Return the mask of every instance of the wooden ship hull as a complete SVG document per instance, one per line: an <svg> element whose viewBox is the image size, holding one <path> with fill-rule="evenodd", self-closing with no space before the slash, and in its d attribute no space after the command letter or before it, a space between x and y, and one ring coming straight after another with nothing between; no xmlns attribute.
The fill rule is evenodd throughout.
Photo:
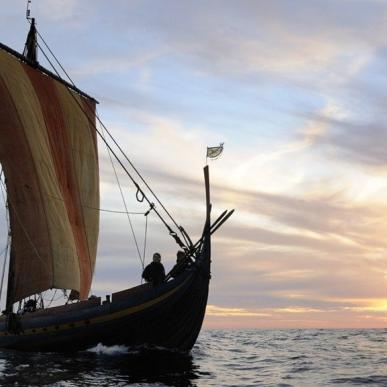
<svg viewBox="0 0 387 387"><path fill-rule="evenodd" d="M209 250L207 245L203 255L176 278L155 287L150 284L145 284L113 294L111 300L102 301L98 298L62 306L39 310L21 315L13 315L12 319L3 315L0 321L0 347L26 351L71 351L91 348L99 343L109 346L114 345L159 347L184 351L189 351L193 347L201 328L208 298L210 258L205 252Z"/></svg>

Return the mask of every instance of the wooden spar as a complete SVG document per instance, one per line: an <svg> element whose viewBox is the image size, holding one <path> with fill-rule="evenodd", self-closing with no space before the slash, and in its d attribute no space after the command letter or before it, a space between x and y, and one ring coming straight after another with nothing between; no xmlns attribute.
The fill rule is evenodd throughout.
<svg viewBox="0 0 387 387"><path fill-rule="evenodd" d="M225 223L228 219L234 212L235 211L234 209L227 213L227 215L222 218L218 223L216 222L211 226L210 233L212 234Z"/></svg>
<svg viewBox="0 0 387 387"><path fill-rule="evenodd" d="M214 228L223 218L226 214L227 214L228 210L224 210L226 211L223 211L211 226L211 228Z"/></svg>
<svg viewBox="0 0 387 387"><path fill-rule="evenodd" d="M205 238L209 239L211 235L221 227L229 218L233 214L235 210L234 209L230 211L226 210L218 217L211 226L211 221L210 217L211 211L212 206L210 202L210 192L209 173L209 169L207 164L204 168L205 189L206 195L206 221L202 236L192 247L192 250L200 249Z"/></svg>
<svg viewBox="0 0 387 387"><path fill-rule="evenodd" d="M80 95L95 102L97 104L99 103L95 99L76 87L58 76L42 66L38 64L33 62L23 55L19 53L11 48L1 43L0 44L0 49L4 50L9 54L15 57L22 62L45 74L59 82L68 88L74 91Z"/></svg>
<svg viewBox="0 0 387 387"><path fill-rule="evenodd" d="M196 250L197 251L201 251L203 246L203 242L206 241L206 253L210 258L211 250L211 212L210 193L209 170L208 165L206 165L203 170L204 174L205 185L206 207L206 216L205 223L202 235L202 237L193 245L189 238L191 253ZM184 267L190 259L190 255L186 255L183 261L178 264L178 268ZM168 281L171 277L172 270L166 275L166 281ZM184 228L182 232L185 232Z"/></svg>
<svg viewBox="0 0 387 387"><path fill-rule="evenodd" d="M209 168L207 164L204 168L205 191L206 197L206 227L208 228L208 232L209 232L210 224L211 202L210 204L210 191L209 172Z"/></svg>
<svg viewBox="0 0 387 387"><path fill-rule="evenodd" d="M210 197L210 189L209 172L209 168L207 164L204 168L205 189L206 197L206 222L203 233L202 240L203 238L202 245L202 261L201 266L206 274L210 278L211 249L211 206L212 208ZM204 319L204 313L203 316Z"/></svg>
<svg viewBox="0 0 387 387"><path fill-rule="evenodd" d="M12 288L11 284L13 283L14 279L14 259L13 255L12 246L11 247L10 256L9 260L8 279L7 285L6 302L6 308L5 310L7 314L12 313L13 311L13 303L12 299L13 295L11 290Z"/></svg>
<svg viewBox="0 0 387 387"><path fill-rule="evenodd" d="M212 235L213 231L212 232L213 228L217 226L222 219L224 218L228 211L229 210L225 210L216 220L210 227L210 232ZM202 237L191 247L194 249L196 249L202 243L203 239L203 234ZM223 225L223 222L222 223ZM204 234L204 231L203 232Z"/></svg>

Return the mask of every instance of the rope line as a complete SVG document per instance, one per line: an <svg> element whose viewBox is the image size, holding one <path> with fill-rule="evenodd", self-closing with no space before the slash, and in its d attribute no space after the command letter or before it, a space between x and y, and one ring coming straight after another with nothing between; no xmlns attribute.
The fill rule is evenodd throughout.
<svg viewBox="0 0 387 387"><path fill-rule="evenodd" d="M105 209L98 207L89 206L84 204L82 204L82 207L86 208L91 209L102 212L115 213L121 214L140 215L145 215L145 213L141 212L125 211L121 211L115 210ZM64 199L50 194L47 194L47 196L56 200L63 201L64 203Z"/></svg>
<svg viewBox="0 0 387 387"><path fill-rule="evenodd" d="M6 208L6 220L8 233L7 234L6 246L5 247L1 253L1 254L5 253L4 254L2 269L1 275L0 290L0 301L2 298L2 296L4 281L5 274L7 261L11 239L10 228L9 217L7 209L7 202L5 193L3 189L3 179L4 171L5 170L1 169L0 176L1 186L0 188L5 208Z"/></svg>
<svg viewBox="0 0 387 387"><path fill-rule="evenodd" d="M137 194L140 193L143 195L143 201L145 199L147 203L151 206L156 214L162 222L169 232L169 233L175 240L178 245L183 248L187 248L177 235L168 224L164 219L156 208L154 208L154 205L145 194L123 163L116 153L104 137L101 132L93 121L86 112L79 102L75 97L70 91L71 90L66 89L75 102L83 113L85 114L86 118L89 122L94 128L96 132L107 147L135 186L137 190ZM98 119L98 121L101 125L106 131L116 144L114 139L106 128L104 124ZM40 45L38 45L43 54L51 65L52 67L53 65L47 57ZM59 74L55 68L54 66L53 68L59 78Z"/></svg>
<svg viewBox="0 0 387 387"><path fill-rule="evenodd" d="M108 151L109 156L113 169L118 186L125 209L131 231L135 244L137 252L142 268L144 268L144 264L141 255L137 240L127 207L126 203L122 189L115 166L114 165L111 154L113 154L117 160L124 169L135 185L137 189L137 194L139 191L143 195L143 199L147 197L145 195L142 191L126 169L124 167L122 163L112 149L108 143L105 137L103 130L106 130L106 128L98 118L98 121L102 127L102 131L98 130L96 125L90 118L78 101L70 91L69 93L70 95L84 114L86 118L96 131L105 144ZM59 73L55 67L49 59L46 54L42 48L39 44L37 44L47 61L48 61L58 77L60 77ZM75 86L70 77L69 79ZM57 61L56 57L54 56Z"/></svg>
<svg viewBox="0 0 387 387"><path fill-rule="evenodd" d="M106 132L117 148L135 172L140 179L145 185L149 191L160 205L167 215L171 220L183 237L184 241L186 239L184 233L180 229L180 227L161 201L137 169L107 128L103 123L98 114L95 112L95 116L100 125ZM82 111L84 112L89 121L94 127L96 131L105 143L126 173L131 179L140 193L141 193L150 205L150 201L139 187L121 161L108 143L106 139L102 137L101 133L96 127L96 126L89 118L83 108L79 105L78 101L74 98ZM48 49L50 53L58 64L72 85L76 87L75 83L67 73L57 58L42 37L38 30L36 29L38 35L42 40L44 44ZM42 53L53 69L58 77L61 78L59 73L51 61L49 60L42 47L37 42L37 45ZM172 236L176 235L157 211L156 212ZM185 245L177 241L175 237L174 238L181 247L185 247Z"/></svg>
<svg viewBox="0 0 387 387"><path fill-rule="evenodd" d="M7 239L6 246L3 251L4 255L2 270L1 276L0 289L0 300L2 299L2 295L4 280L6 268L6 266L9 250L11 239L10 235L8 233Z"/></svg>
<svg viewBox="0 0 387 387"><path fill-rule="evenodd" d="M119 189L120 193L127 217L132 234L133 238L140 261L143 267L143 261L142 263L141 255L138 244L137 240L133 226L128 210L126 202L121 185L119 179L113 160L111 154L110 150L107 148L108 153L109 157L115 176ZM102 128L102 134L104 137L104 132Z"/></svg>
<svg viewBox="0 0 387 387"><path fill-rule="evenodd" d="M4 187L4 191L3 192L3 188L1 188L1 191L4 204L5 208L7 209L7 201L6 194L6 190ZM6 220L8 227L8 231L10 231L10 225L9 214L7 210L6 210ZM4 171L2 168L0 174L0 178L1 184L5 186L5 184L3 180L4 172Z"/></svg>
<svg viewBox="0 0 387 387"><path fill-rule="evenodd" d="M177 224L156 196L128 158L112 136L97 114L95 114L98 121L103 130L99 131L95 124L91 120L77 100L70 91L70 94L78 106L95 129L105 144L119 189L122 200L126 211L120 213L126 213L139 259L143 270L145 266L145 260L147 237L147 232L148 220L146 215L146 223L144 239L143 257L142 258L133 226L119 179L112 157L112 153L116 159L135 185L137 189L136 198L140 203L145 199L162 221L167 227L168 231L172 234L172 230L167 224L161 216L154 208L154 204L149 201L145 194L131 176L124 166L121 161L107 142L104 132L105 131L113 141L142 180L162 207L168 214L176 226L180 230ZM37 44L47 61L48 61L58 77L60 77L59 73L47 56L41 46ZM75 85L58 60L49 48L42 38L42 40L49 50L51 54L62 69L72 84ZM105 212L114 212L108 210ZM138 197L140 193L142 196ZM40 37L42 36L37 32ZM185 240L184 233L183 236Z"/></svg>
<svg viewBox="0 0 387 387"><path fill-rule="evenodd" d="M90 271L92 274L94 270L91 257L90 248L87 231L86 230L86 225L83 218L82 217L84 235L86 240L86 244L89 260ZM38 42L37 41L37 46L43 54L46 59L50 64L59 78L61 78L58 72L54 66L45 53L41 46L40 46ZM73 98L78 104L79 106L79 103L74 96L70 93L70 94ZM80 196L79 191L78 194L81 204L82 205L81 197ZM87 118L88 120L88 117L85 112L86 119ZM67 87L66 90L68 90Z"/></svg>
<svg viewBox="0 0 387 387"><path fill-rule="evenodd" d="M23 225L23 224L17 210L16 209L11 200L10 201L8 197L8 202L21 228L32 248L39 260L43 263L43 267L47 270L47 273L50 273L47 262L43 260L38 251L37 248L31 238L29 234ZM0 180L2 188L2 192L5 188L3 180Z"/></svg>
<svg viewBox="0 0 387 387"><path fill-rule="evenodd" d="M83 206L83 207L99 211L103 212L114 213L120 214L135 215L144 215L144 213L142 212L135 212L123 211L111 210L98 208L90 206L84 205Z"/></svg>
<svg viewBox="0 0 387 387"><path fill-rule="evenodd" d="M148 222L148 215L146 215L145 218L146 219L145 224L144 241L143 252L142 265L143 270L145 266L146 249L147 245L147 240Z"/></svg>
<svg viewBox="0 0 387 387"><path fill-rule="evenodd" d="M59 65L61 69L64 73L72 85L75 87L75 84L57 58L48 45L45 41L44 39L37 29L36 30L36 31L39 37L42 41L52 56L55 60L58 65ZM42 47L39 47L41 50L43 52L41 48Z"/></svg>
<svg viewBox="0 0 387 387"><path fill-rule="evenodd" d="M64 296L64 295L59 294L59 296L55 299L56 294L58 290L59 289L55 289L54 293L51 299L45 298L42 292L41 295L41 296L44 301L48 301L48 304L45 304L45 306L46 308L51 306L52 303L57 301L65 297Z"/></svg>

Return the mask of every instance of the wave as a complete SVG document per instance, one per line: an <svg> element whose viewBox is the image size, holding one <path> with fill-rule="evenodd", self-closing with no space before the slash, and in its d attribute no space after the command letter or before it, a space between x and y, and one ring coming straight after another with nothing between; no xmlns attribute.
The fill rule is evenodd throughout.
<svg viewBox="0 0 387 387"><path fill-rule="evenodd" d="M106 346L100 343L94 347L87 350L87 352L89 352L94 353L100 355L116 355L127 354L133 351L129 351L129 348L123 345L120 345Z"/></svg>

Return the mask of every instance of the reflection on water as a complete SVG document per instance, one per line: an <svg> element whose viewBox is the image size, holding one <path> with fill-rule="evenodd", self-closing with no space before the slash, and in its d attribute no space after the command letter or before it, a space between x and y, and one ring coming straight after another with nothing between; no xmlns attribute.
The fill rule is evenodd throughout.
<svg viewBox="0 0 387 387"><path fill-rule="evenodd" d="M346 385L355 386L367 384L377 386L387 385L387 357L385 349L387 342L387 330L320 330L316 329L302 330L240 330L230 331L218 330L201 332L198 342L190 354L184 354L162 350L130 349L121 346L105 347L100 345L88 351L66 354L23 353L14 351L0 351L0 385L39 386L124 386L128 385L147 386L308 386Z"/></svg>
<svg viewBox="0 0 387 387"><path fill-rule="evenodd" d="M89 351L70 354L64 354L52 353L48 354L38 353L24 353L13 351L4 351L0 353L0 385L34 385L76 386L109 385L146 384L173 386L195 386L195 380L199 377L198 373L199 367L194 364L192 355L182 354L159 350L140 350L132 351L125 349L121 351L112 351L108 348L105 350Z"/></svg>

